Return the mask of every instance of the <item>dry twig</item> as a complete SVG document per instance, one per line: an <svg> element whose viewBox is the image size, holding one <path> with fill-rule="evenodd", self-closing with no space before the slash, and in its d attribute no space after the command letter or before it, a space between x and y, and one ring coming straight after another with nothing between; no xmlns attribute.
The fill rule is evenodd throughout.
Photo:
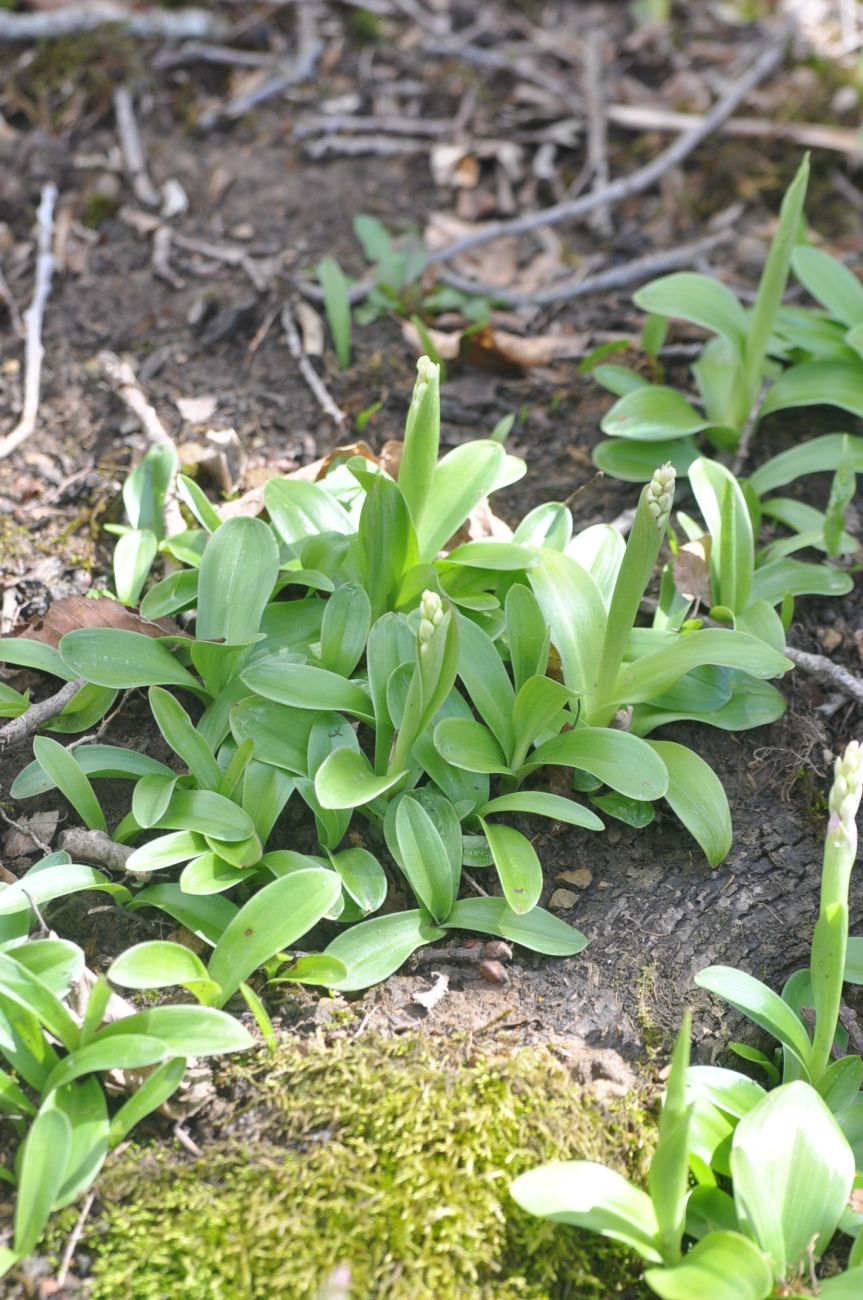
<svg viewBox="0 0 863 1300"><path fill-rule="evenodd" d="M337 405L303 349L293 310L290 304L286 303L281 308L281 321L289 351L297 362L302 377L325 414L330 417L339 428L345 423L347 416Z"/></svg>
<svg viewBox="0 0 863 1300"><path fill-rule="evenodd" d="M114 107L116 124L124 166L136 198L145 207L158 208L162 197L150 178L147 168L146 157L134 109L132 97L127 87L119 85L114 94Z"/></svg>
<svg viewBox="0 0 863 1300"><path fill-rule="evenodd" d="M65 1286L66 1279L76 1250L81 1239L86 1222L95 1200L95 1190L91 1190L86 1196L77 1220L71 1233L61 1260L56 1277L56 1286L61 1289Z"/></svg>
<svg viewBox="0 0 863 1300"><path fill-rule="evenodd" d="M587 162L592 172L594 189L604 189L608 187L610 177L607 144L607 114L602 79L602 33L592 29L585 44L584 67L584 92L588 115L587 142ZM612 230L610 208L604 204L591 214L590 224L602 237L608 237Z"/></svg>
<svg viewBox="0 0 863 1300"><path fill-rule="evenodd" d="M779 122L748 117L731 117L714 129L723 134L745 138L786 140L804 147L822 149L858 156L862 153L859 130L815 123ZM649 106L612 104L607 107L607 118L616 125L639 132L654 130L665 132L689 132L706 119L697 114L683 113Z"/></svg>
<svg viewBox="0 0 863 1300"><path fill-rule="evenodd" d="M116 842L103 831L72 828L62 833L59 838L60 848L68 852L74 861L89 862L116 872L124 872L133 849Z"/></svg>
<svg viewBox="0 0 863 1300"><path fill-rule="evenodd" d="M783 56L785 39L767 47L707 115L647 164L606 186L534 213L511 219L488 223L482 229L465 236L432 253L429 259L430 265L443 264L464 253L499 239L532 232L547 226L584 217L602 207L621 202L649 189L672 168L682 162L705 140L722 126L745 97L777 68Z"/></svg>
<svg viewBox="0 0 863 1300"><path fill-rule="evenodd" d="M863 680L845 668L824 656L800 650L786 645L785 653L792 662L818 682L839 692L856 703L858 707L863 706Z"/></svg>
<svg viewBox="0 0 863 1300"><path fill-rule="evenodd" d="M0 728L0 753L14 744L35 733L40 725L58 715L86 683L80 678L64 684L62 688L53 695L37 703L33 704L23 713Z"/></svg>
<svg viewBox="0 0 863 1300"><path fill-rule="evenodd" d="M170 10L162 8L136 9L125 3L116 3L111 0L90 0L86 3L66 4L48 11L18 13L0 10L0 43L31 43L43 40L53 40L95 30L108 24L119 27L134 37L177 40L190 39L218 39L227 34L227 25L216 14L201 8Z"/></svg>
<svg viewBox="0 0 863 1300"><path fill-rule="evenodd" d="M51 181L43 187L37 215L38 232L35 283L32 301L25 314L26 333L24 397L20 418L13 430L0 441L0 459L4 458L30 437L35 428L40 396L41 372L44 350L42 342L42 327L45 305L50 294L55 263L53 250L54 211L58 193L56 185Z"/></svg>

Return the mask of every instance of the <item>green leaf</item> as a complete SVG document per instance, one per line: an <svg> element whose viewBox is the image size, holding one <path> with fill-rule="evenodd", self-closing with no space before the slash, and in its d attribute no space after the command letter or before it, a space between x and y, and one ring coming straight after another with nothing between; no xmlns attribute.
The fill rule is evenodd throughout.
<svg viewBox="0 0 863 1300"><path fill-rule="evenodd" d="M592 458L597 468L612 477L624 481L642 484L650 477L658 464L671 463L680 478L686 477L690 464L700 455L693 437L642 443L627 439L611 440L601 443L593 449Z"/></svg>
<svg viewBox="0 0 863 1300"><path fill-rule="evenodd" d="M346 369L351 363L351 310L347 280L338 261L331 256L326 256L318 264L317 273L324 297L325 312L340 369Z"/></svg>
<svg viewBox="0 0 863 1300"><path fill-rule="evenodd" d="M791 260L794 273L811 295L826 308L831 317L850 328L863 322L863 285L853 272L821 249L805 245L801 245L794 249Z"/></svg>
<svg viewBox="0 0 863 1300"><path fill-rule="evenodd" d="M71 1051L77 1046L79 1039L79 1028L63 1003L38 977L32 974L10 954L0 952L0 997L8 1000L34 1016L62 1046ZM7 1059L14 1065L7 1051Z"/></svg>
<svg viewBox="0 0 863 1300"><path fill-rule="evenodd" d="M149 530L160 541L164 535L164 503L177 468L178 458L172 442L164 442L151 447L126 478L121 492L126 513L133 528Z"/></svg>
<svg viewBox="0 0 863 1300"><path fill-rule="evenodd" d="M811 1046L805 1027L787 1004L775 993L760 981L744 972L726 966L718 965L705 968L694 977L697 986L715 994L769 1033L790 1050L804 1068L811 1054Z"/></svg>
<svg viewBox="0 0 863 1300"><path fill-rule="evenodd" d="M574 730L562 733L545 742L532 752L522 771L532 771L541 766L568 766L586 771L621 793L635 799L650 801L664 796L668 787L668 774L663 761L647 743L628 733L612 729L580 726Z"/></svg>
<svg viewBox="0 0 863 1300"><path fill-rule="evenodd" d="M753 580L752 598L763 600L772 605L778 604L787 597L807 594L831 596L842 596L853 590L853 577L849 574L826 564L809 564L788 558L777 560L756 569Z"/></svg>
<svg viewBox="0 0 863 1300"><path fill-rule="evenodd" d="M310 954L299 958L288 967L281 969L278 975L268 981L269 986L287 983L298 983L331 988L347 978L348 972L344 963L336 958L322 954Z"/></svg>
<svg viewBox="0 0 863 1300"><path fill-rule="evenodd" d="M345 891L365 914L378 910L385 901L387 893L387 879L381 864L373 854L361 847L351 847L336 853L329 853L330 861L340 877Z"/></svg>
<svg viewBox="0 0 863 1300"><path fill-rule="evenodd" d="M752 525L744 497L733 474L723 466L705 458L700 458L690 467L689 476L691 486L713 541L710 558L715 602L737 612L743 612L749 604L754 568L754 545Z"/></svg>
<svg viewBox="0 0 863 1300"><path fill-rule="evenodd" d="M347 967L347 978L333 983L332 987L343 992L363 990L382 981L399 969L417 948L444 937L444 930L435 927L427 913L415 910L371 918L342 932L324 951L323 956L336 958Z"/></svg>
<svg viewBox="0 0 863 1300"><path fill-rule="evenodd" d="M499 488L520 478L525 471L524 463L507 456L500 444L489 440L476 440L458 446L444 456L437 465L417 532L419 563L430 563L461 526L481 499Z"/></svg>
<svg viewBox="0 0 863 1300"><path fill-rule="evenodd" d="M791 661L761 640L746 633L718 628L706 628L681 634L670 645L637 659L623 668L615 686L615 703L618 707L651 699L667 691L688 672L704 665L714 665L742 670L756 677L766 678L782 676L789 669ZM756 583L755 597L762 597Z"/></svg>
<svg viewBox="0 0 863 1300"><path fill-rule="evenodd" d="M271 529L258 518L237 517L224 522L208 541L201 564L198 591L196 635L201 640L223 641L229 645L243 644L257 633L279 571L278 547Z"/></svg>
<svg viewBox="0 0 863 1300"><path fill-rule="evenodd" d="M74 680L79 674L75 671L70 671L58 651L49 645L23 637L0 638L0 662L17 666L29 668L55 676L68 681Z"/></svg>
<svg viewBox="0 0 863 1300"><path fill-rule="evenodd" d="M818 1259L830 1243L847 1203L855 1175L855 1160L849 1145L820 1095L808 1084L798 1080L776 1088L738 1123L732 1146L731 1159L735 1204L747 1234L771 1257L775 1276L789 1277L808 1265L811 1250Z"/></svg>
<svg viewBox="0 0 863 1300"><path fill-rule="evenodd" d="M109 967L107 975L111 982L126 988L144 990L176 986L184 986L202 1001L209 1001L212 995L219 995L219 986L209 979L206 968L195 953L178 943L154 940L137 944L124 951Z"/></svg>
<svg viewBox="0 0 863 1300"><path fill-rule="evenodd" d="M136 603L157 552L157 541L155 535L148 530L135 529L120 537L115 548L113 558L114 581L118 599L125 604L131 605Z"/></svg>
<svg viewBox="0 0 863 1300"><path fill-rule="evenodd" d="M574 800L547 792L546 791L519 791L492 799L476 809L477 815L483 818L496 813L523 813L546 817L552 820L597 831L604 830L603 822L590 810Z"/></svg>
<svg viewBox="0 0 863 1300"><path fill-rule="evenodd" d="M197 597L198 581L198 569L183 569L171 574L153 587L146 593L141 602L140 613L147 619L156 620L181 610L195 603Z"/></svg>
<svg viewBox="0 0 863 1300"><path fill-rule="evenodd" d="M334 672L296 661L293 656L280 653L256 661L241 673L242 679L251 690L269 700L296 709L319 712L342 711L372 724L374 717L370 696L363 687Z"/></svg>
<svg viewBox="0 0 863 1300"><path fill-rule="evenodd" d="M767 461L750 476L749 483L753 490L761 497L799 478L813 473L835 471L848 456L851 469L855 472L863 472L863 438L834 433L820 436L788 449Z"/></svg>
<svg viewBox="0 0 863 1300"><path fill-rule="evenodd" d="M666 1263L676 1263L680 1258L685 1223L689 1176L689 1131L694 1106L686 1102L686 1078L690 1056L691 1017L688 1011L684 1016L674 1050L666 1092L659 1118L659 1140L649 1170L649 1192L656 1216L661 1255Z"/></svg>
<svg viewBox="0 0 863 1300"><path fill-rule="evenodd" d="M301 480L274 479L267 482L264 492L265 505L273 526L283 542L292 546L318 534L334 533L351 536L356 530L345 510L322 484L305 482Z"/></svg>
<svg viewBox="0 0 863 1300"><path fill-rule="evenodd" d="M819 360L793 366L784 372L768 392L761 407L761 417L785 409L816 405L830 405L838 407L858 417L863 417L863 387L861 383L861 368L859 362L832 360Z"/></svg>
<svg viewBox="0 0 863 1300"><path fill-rule="evenodd" d="M695 753L685 746L670 741L647 741L665 764L669 780L665 798L679 819L700 845L711 867L719 866L730 850L732 841L732 823L726 795L721 782L711 767Z"/></svg>
<svg viewBox="0 0 863 1300"><path fill-rule="evenodd" d="M36 736L33 743L33 751L37 762L53 783L70 802L87 827L94 830L107 831L107 826L103 812L91 784L71 753L57 742L47 737Z"/></svg>
<svg viewBox="0 0 863 1300"><path fill-rule="evenodd" d="M63 1113L49 1104L43 1106L30 1128L22 1147L14 1227L14 1248L17 1256L26 1257L34 1251L42 1235L63 1183L72 1144L72 1131L69 1121Z"/></svg>
<svg viewBox="0 0 863 1300"><path fill-rule="evenodd" d="M171 694L159 687L151 687L148 693L150 707L157 725L168 745L178 754L200 786L210 789L217 789L221 778L221 774L211 749L196 729L185 709Z"/></svg>
<svg viewBox="0 0 863 1300"><path fill-rule="evenodd" d="M508 826L488 822L479 818L489 846L506 901L516 915L523 915L531 911L538 902L542 892L543 878L541 863L531 842L519 831Z"/></svg>
<svg viewBox="0 0 863 1300"><path fill-rule="evenodd" d="M438 458L440 429L440 366L425 357L417 361L417 377L406 422L402 456L398 474L398 481L416 530L419 528L434 477Z"/></svg>
<svg viewBox="0 0 863 1300"><path fill-rule="evenodd" d="M81 744L74 748L75 760L86 775L94 777L106 777L136 780L142 776L150 774L174 775L167 766L135 750L129 750L109 745ZM54 787L54 783L35 760L26 766L19 774L9 792L15 799L23 799L47 792Z"/></svg>
<svg viewBox="0 0 863 1300"><path fill-rule="evenodd" d="M238 911L236 905L218 895L197 897L185 894L176 883L160 883L146 888L139 892L128 906L130 911L147 906L155 907L164 911L180 924L209 944L214 945Z"/></svg>
<svg viewBox="0 0 863 1300"><path fill-rule="evenodd" d="M295 782L287 773L269 764L252 760L244 770L241 803L243 808L250 816L261 841L265 843L295 788Z"/></svg>
<svg viewBox="0 0 863 1300"><path fill-rule="evenodd" d="M216 1008L179 1005L162 1005L124 1017L102 1028L93 1040L94 1044L120 1036L144 1035L162 1040L169 1055L194 1056L208 1056L247 1050L254 1045L251 1036L242 1024L232 1016Z"/></svg>
<svg viewBox="0 0 863 1300"><path fill-rule="evenodd" d="M488 934L515 942L533 951L552 956L571 956L581 951L587 943L585 936L558 918L538 907L523 916L513 912L504 898L478 897L459 900L455 903L443 928L468 930Z"/></svg>
<svg viewBox="0 0 863 1300"><path fill-rule="evenodd" d="M129 1099L116 1111L111 1120L109 1131L109 1147L113 1149L148 1115L157 1109L172 1096L181 1082L186 1070L186 1058L178 1057L167 1061L150 1073Z"/></svg>
<svg viewBox="0 0 863 1300"><path fill-rule="evenodd" d="M367 490L360 517L357 539L358 553L363 585L371 601L372 619L377 619L394 604L403 576L418 563L417 540L405 499L396 484L378 473Z"/></svg>
<svg viewBox="0 0 863 1300"><path fill-rule="evenodd" d="M213 791L176 789L167 810L158 823L158 828L192 831L230 841L244 840L254 835L254 827L250 817L236 804Z"/></svg>
<svg viewBox="0 0 863 1300"><path fill-rule="evenodd" d="M118 1070L138 1070L155 1064L163 1060L168 1054L167 1046L162 1040L139 1031L116 1034L109 1040L103 1041L101 1037L69 1054L55 1067L46 1083L43 1092L47 1094L91 1073Z"/></svg>
<svg viewBox="0 0 863 1300"><path fill-rule="evenodd" d="M751 315L744 353L745 386L750 399L754 402L761 381L764 361L787 282L793 252L799 236L809 175L809 155L806 154L783 198L777 226L759 283L756 299Z"/></svg>
<svg viewBox="0 0 863 1300"><path fill-rule="evenodd" d="M643 1258L651 1262L662 1263L657 1240L658 1226L650 1197L614 1171L592 1161L550 1162L519 1176L510 1186L511 1194L519 1206L528 1213L557 1222L566 1223L626 1244Z"/></svg>
<svg viewBox="0 0 863 1300"><path fill-rule="evenodd" d="M253 741L256 760L284 769L296 775L305 775L309 737L316 720L313 712L279 705L254 698L247 698L234 706L230 713L231 732L238 744L248 739Z"/></svg>
<svg viewBox="0 0 863 1300"><path fill-rule="evenodd" d="M406 772L398 772L380 776L374 774L365 755L346 748L340 748L333 751L317 771L315 778L315 793L322 807L326 809L335 809L359 807L370 802L396 785L404 778Z"/></svg>
<svg viewBox="0 0 863 1300"><path fill-rule="evenodd" d="M371 624L371 605L365 590L357 583L346 583L337 589L327 602L322 622L320 660L323 668L345 678L353 672L365 649Z"/></svg>
<svg viewBox="0 0 863 1300"><path fill-rule="evenodd" d="M650 1268L643 1277L651 1289L664 1300L691 1300L695 1297L707 1297L711 1300L766 1300L773 1292L773 1271L767 1258L753 1243L739 1233L727 1231L712 1231L702 1240L694 1245L681 1263L672 1268Z"/></svg>
<svg viewBox="0 0 863 1300"><path fill-rule="evenodd" d="M416 799L406 795L390 805L384 823L387 846L409 883L417 899L429 912L434 922L439 924L446 919L454 900L454 881L446 845L428 812Z"/></svg>
<svg viewBox="0 0 863 1300"><path fill-rule="evenodd" d="M289 874L263 887L244 906L228 926L216 946L209 963L209 976L222 986L220 1004L224 1005L246 977L282 949L288 948L311 929L333 906L341 891L341 880L337 873L317 867Z"/></svg>
<svg viewBox="0 0 863 1300"><path fill-rule="evenodd" d="M542 551L540 565L529 573L528 577L554 644L560 656L566 686L580 695L590 697L595 689L606 626L606 611L603 599L595 580L569 556L551 551Z"/></svg>
<svg viewBox="0 0 863 1300"><path fill-rule="evenodd" d="M203 529L210 534L214 533L221 525L222 521L217 511L199 485L191 478L182 474L178 474L176 482L177 494L194 516Z"/></svg>
<svg viewBox="0 0 863 1300"><path fill-rule="evenodd" d="M652 803L628 797L615 792L610 792L605 794L591 795L591 802L602 811L627 825L639 829L652 823L655 818L655 810Z"/></svg>
<svg viewBox="0 0 863 1300"><path fill-rule="evenodd" d="M39 907L57 898L88 890L105 892L122 904L131 898L130 892L123 886L112 882L103 873L92 867L80 864L62 864L37 872L28 872L21 880L0 888L0 917L31 909L31 900Z"/></svg>
<svg viewBox="0 0 863 1300"><path fill-rule="evenodd" d="M248 870L230 864L214 851L207 851L189 862L184 868L179 879L179 885L184 893L198 895L208 895L221 893L248 878Z"/></svg>
<svg viewBox="0 0 863 1300"><path fill-rule="evenodd" d="M166 777L160 774L143 776L137 783L133 792L132 805L132 816L139 827L148 829L156 824L167 810L177 783L177 776Z"/></svg>
<svg viewBox="0 0 863 1300"><path fill-rule="evenodd" d="M510 774L511 770L507 763L502 750L491 731L475 720L462 718L446 718L437 724L433 732L435 749L446 762L470 772Z"/></svg>
<svg viewBox="0 0 863 1300"><path fill-rule="evenodd" d="M73 673L99 685L116 689L125 689L155 685L173 685L183 687L199 695L203 692L200 682L177 661L163 642L140 633L112 628L81 628L68 633L61 639L60 650L64 663Z"/></svg>
<svg viewBox="0 0 863 1300"><path fill-rule="evenodd" d="M505 603L506 632L515 687L517 692L529 678L543 675L547 667L550 638L536 597L528 587L517 582L508 591Z"/></svg>
<svg viewBox="0 0 863 1300"><path fill-rule="evenodd" d="M633 302L643 310L657 315L682 319L697 325L726 339L742 354L749 326L747 314L732 291L718 280L704 275L687 272L681 272L665 276L637 290L633 295Z"/></svg>
<svg viewBox="0 0 863 1300"><path fill-rule="evenodd" d="M206 851L206 842L203 836L186 830L181 830L154 839L134 850L126 864L127 872L138 873L160 870L188 860Z"/></svg>
<svg viewBox="0 0 863 1300"><path fill-rule="evenodd" d="M660 386L636 389L619 399L600 421L601 431L611 436L654 443L687 437L710 427L711 421L700 414L676 389ZM657 459L653 456L653 469Z"/></svg>

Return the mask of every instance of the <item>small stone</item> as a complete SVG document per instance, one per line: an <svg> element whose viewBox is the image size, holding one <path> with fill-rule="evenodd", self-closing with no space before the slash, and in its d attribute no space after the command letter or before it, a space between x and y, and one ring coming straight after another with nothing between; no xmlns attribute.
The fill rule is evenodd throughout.
<svg viewBox="0 0 863 1300"><path fill-rule="evenodd" d="M504 940L493 940L484 944L483 951L483 957L495 961L511 961L513 956L512 948Z"/></svg>
<svg viewBox="0 0 863 1300"><path fill-rule="evenodd" d="M479 971L481 975L486 981L496 984L506 984L509 980L509 975L505 968L500 962L491 960L483 960L479 966Z"/></svg>
<svg viewBox="0 0 863 1300"><path fill-rule="evenodd" d="M835 627L829 627L819 631L819 639L823 648L828 654L843 644L843 634Z"/></svg>
<svg viewBox="0 0 863 1300"><path fill-rule="evenodd" d="M549 901L549 906L552 910L561 911L568 910L575 906L578 900L577 894L570 890L566 889L557 889L553 893Z"/></svg>
<svg viewBox="0 0 863 1300"><path fill-rule="evenodd" d="M592 873L587 867L574 870L561 872L555 878L578 889L585 889L591 884L593 879Z"/></svg>

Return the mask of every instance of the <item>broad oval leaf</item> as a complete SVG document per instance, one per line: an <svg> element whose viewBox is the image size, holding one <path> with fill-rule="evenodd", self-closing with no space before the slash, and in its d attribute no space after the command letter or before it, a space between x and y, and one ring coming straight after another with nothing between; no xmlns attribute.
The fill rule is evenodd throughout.
<svg viewBox="0 0 863 1300"><path fill-rule="evenodd" d="M271 657L257 660L241 674L243 682L255 693L271 701L305 711L326 712L332 711L349 713L371 724L375 719L369 694L363 687L336 673L311 665L299 663L291 656L278 654Z"/></svg>
<svg viewBox="0 0 863 1300"><path fill-rule="evenodd" d="M644 741L632 734L608 728L582 726L554 737L534 750L525 766L526 771L542 766L568 766L586 771L621 793L635 799L651 801L666 795L668 787L668 773L662 758Z"/></svg>
<svg viewBox="0 0 863 1300"><path fill-rule="evenodd" d="M109 628L80 628L66 634L60 641L60 652L67 667L74 673L95 684L116 689L125 689L157 685L177 685L200 695L202 691L201 683L177 661L163 642L138 632Z"/></svg>
<svg viewBox="0 0 863 1300"><path fill-rule="evenodd" d="M748 1239L738 1232L712 1230L705 1238L695 1244L680 1264L670 1268L651 1268L646 1271L645 1280L653 1291L664 1300L691 1300L695 1297L708 1297L712 1300L764 1300L773 1293L773 1271L769 1259Z"/></svg>
<svg viewBox="0 0 863 1300"><path fill-rule="evenodd" d="M250 696L235 704L230 710L230 730L238 744L250 739L254 745L255 758L261 762L283 769L295 775L305 775L310 734L317 718L313 712L277 704Z"/></svg>
<svg viewBox="0 0 863 1300"><path fill-rule="evenodd" d="M414 797L406 795L390 806L384 825L388 848L400 866L418 900L428 911L436 924L445 921L453 902L453 877L448 852L443 840L427 811Z"/></svg>
<svg viewBox="0 0 863 1300"><path fill-rule="evenodd" d="M651 386L634 390L619 399L605 415L600 424L601 431L612 436L652 443L687 437L710 427L711 421L702 416L676 389L660 386Z"/></svg>
<svg viewBox="0 0 863 1300"><path fill-rule="evenodd" d="M142 1034L162 1040L167 1050L166 1054L185 1056L208 1056L247 1050L254 1045L254 1040L242 1024L231 1015L211 1007L197 1007L181 1005L162 1005L124 1017L101 1028L91 1042L95 1044L119 1036Z"/></svg>
<svg viewBox="0 0 863 1300"><path fill-rule="evenodd" d="M210 983L206 968L197 955L188 948L178 943L154 940L137 944L124 951L108 968L107 977L113 983L126 988L143 990L177 985L190 987L196 993Z"/></svg>
<svg viewBox="0 0 863 1300"><path fill-rule="evenodd" d="M524 915L535 907L541 895L543 883L542 867L538 856L529 839L516 829L480 819L507 903L516 915Z"/></svg>
<svg viewBox="0 0 863 1300"><path fill-rule="evenodd" d="M198 588L196 635L201 640L222 641L229 645L245 643L259 631L262 615L271 595L279 570L278 546L270 528L258 518L237 517L224 522L208 541L201 563Z"/></svg>
<svg viewBox="0 0 863 1300"><path fill-rule="evenodd" d="M807 245L799 245L793 252L791 262L795 274L813 297L824 306L833 318L850 327L863 323L863 285L854 273L840 262L821 249Z"/></svg>
<svg viewBox="0 0 863 1300"><path fill-rule="evenodd" d="M63 1183L72 1144L72 1130L67 1116L49 1104L41 1108L23 1143L14 1222L14 1248L17 1255L23 1258L31 1254L39 1242Z"/></svg>
<svg viewBox="0 0 863 1300"><path fill-rule="evenodd" d="M668 788L664 796L679 819L700 845L711 867L719 866L730 850L732 841L732 826L730 810L723 786L713 769L693 751L682 745L667 741L646 741L662 760L668 773Z"/></svg>
<svg viewBox="0 0 863 1300"><path fill-rule="evenodd" d="M519 915L512 911L504 898L480 897L460 900L454 904L443 929L460 929L493 935L519 943L530 950L552 956L570 956L580 952L587 943L585 936L564 921L535 906L527 915Z"/></svg>
<svg viewBox="0 0 863 1300"><path fill-rule="evenodd" d="M591 1161L550 1162L519 1176L511 1185L510 1192L518 1204L530 1214L579 1227L624 1243L650 1262L661 1262L657 1240L658 1226L650 1197L615 1171Z"/></svg>
<svg viewBox="0 0 863 1300"><path fill-rule="evenodd" d="M291 545L320 534L331 532L348 535L355 533L355 528L346 512L322 484L305 482L301 480L275 479L267 483L264 490L265 504L274 528L285 543Z"/></svg>
<svg viewBox="0 0 863 1300"><path fill-rule="evenodd" d="M347 978L332 985L334 989L345 992L362 990L380 982L399 969L417 948L444 937L444 931L434 926L428 914L417 910L371 918L346 930L328 945L323 955L341 960L347 968Z"/></svg>
<svg viewBox="0 0 863 1300"><path fill-rule="evenodd" d="M605 829L602 820L589 809L572 799L542 791L518 791L511 794L496 797L477 809L478 816L485 817L497 813L521 813L547 817L552 820L597 831Z"/></svg>
<svg viewBox="0 0 863 1300"><path fill-rule="evenodd" d="M135 780L149 774L174 775L166 765L137 751L109 745L83 744L76 746L74 752L75 760L86 775L93 777L105 777ZM14 798L29 798L54 788L54 783L35 760L26 766L18 775L10 791Z"/></svg>
<svg viewBox="0 0 863 1300"><path fill-rule="evenodd" d="M174 792L167 810L157 823L159 828L191 831L225 840L236 841L248 839L255 834L254 826L248 814L235 803L213 791L179 789Z"/></svg>
<svg viewBox="0 0 863 1300"><path fill-rule="evenodd" d="M89 829L107 831L105 818L92 786L71 752L49 737L37 736L33 742L33 750L36 760L51 780L71 803Z"/></svg>
<svg viewBox="0 0 863 1300"><path fill-rule="evenodd" d="M182 760L200 786L210 789L217 789L221 778L221 773L209 746L193 724L188 713L174 696L160 687L151 687L148 693L150 707L157 725L167 743Z"/></svg>
<svg viewBox="0 0 863 1300"><path fill-rule="evenodd" d="M176 883L160 883L146 888L139 892L128 905L129 911L148 906L159 908L208 944L214 945L238 911L237 906L219 895L199 896L186 895Z"/></svg>
<svg viewBox="0 0 863 1300"><path fill-rule="evenodd" d="M749 326L747 314L735 295L727 286L712 277L689 272L677 272L660 278L637 290L633 295L633 300L642 310L658 315L686 320L725 338L741 353Z"/></svg>
<svg viewBox="0 0 863 1300"><path fill-rule="evenodd" d="M507 774L511 772L501 748L491 731L473 718L444 718L437 724L433 732L435 750L446 762L470 772Z"/></svg>
<svg viewBox="0 0 863 1300"><path fill-rule="evenodd" d="M716 965L705 968L695 976L695 985L716 994L773 1036L793 1053L804 1068L810 1057L811 1045L805 1027L785 1001L760 981L744 972L728 966Z"/></svg>
<svg viewBox="0 0 863 1300"><path fill-rule="evenodd" d="M318 770L315 777L315 793L322 807L326 809L337 809L359 807L370 802L396 785L404 778L406 772L398 772L379 776L374 774L365 755L348 748L339 748L331 753Z"/></svg>

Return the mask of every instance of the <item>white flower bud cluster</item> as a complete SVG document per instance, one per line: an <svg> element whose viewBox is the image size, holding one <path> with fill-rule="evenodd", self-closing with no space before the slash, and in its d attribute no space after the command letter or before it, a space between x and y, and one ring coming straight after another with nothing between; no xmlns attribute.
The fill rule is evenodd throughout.
<svg viewBox="0 0 863 1300"><path fill-rule="evenodd" d="M835 760L834 778L829 797L830 818L828 832L834 839L847 839L854 831L854 824L863 791L863 748L858 741L851 741L841 756Z"/></svg>
<svg viewBox="0 0 863 1300"><path fill-rule="evenodd" d="M411 400L408 417L409 426L415 419L428 387L438 380L438 366L426 356L421 356L417 363L417 375Z"/></svg>
<svg viewBox="0 0 863 1300"><path fill-rule="evenodd" d="M421 652L425 650L436 629L443 619L444 613L440 594L427 589L422 595L420 605L419 643Z"/></svg>
<svg viewBox="0 0 863 1300"><path fill-rule="evenodd" d="M673 500L675 486L676 472L670 462L655 471L647 488L647 503L659 531L664 529L669 517Z"/></svg>

